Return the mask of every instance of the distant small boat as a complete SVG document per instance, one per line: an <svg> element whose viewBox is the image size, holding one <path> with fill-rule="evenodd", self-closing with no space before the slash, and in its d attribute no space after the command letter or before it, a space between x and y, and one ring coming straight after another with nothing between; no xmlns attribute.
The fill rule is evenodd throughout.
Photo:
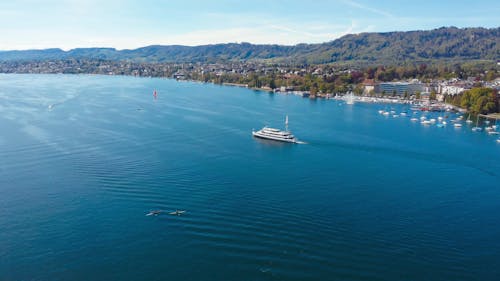
<svg viewBox="0 0 500 281"><path fill-rule="evenodd" d="M456 128L461 128L462 126L462 124L460 123L455 123L454 126Z"/></svg>
<svg viewBox="0 0 500 281"><path fill-rule="evenodd" d="M488 134L491 135L499 135L500 133L496 131L489 131Z"/></svg>
<svg viewBox="0 0 500 281"><path fill-rule="evenodd" d="M431 121L427 120L425 120L421 122L421 124L426 125L430 125L431 123Z"/></svg>
<svg viewBox="0 0 500 281"><path fill-rule="evenodd" d="M496 143L500 143L500 138L496 140L498 142Z"/></svg>
<svg viewBox="0 0 500 281"><path fill-rule="evenodd" d="M180 210L175 210L177 211L170 212L169 215L175 215L179 216L185 213L187 211L183 210L182 211Z"/></svg>
<svg viewBox="0 0 500 281"><path fill-rule="evenodd" d="M419 120L416 118L411 118L410 121L415 122Z"/></svg>
<svg viewBox="0 0 500 281"><path fill-rule="evenodd" d="M160 210L154 210L150 211L147 215L146 213L146 216L151 216L153 215L156 216L162 213L162 211Z"/></svg>

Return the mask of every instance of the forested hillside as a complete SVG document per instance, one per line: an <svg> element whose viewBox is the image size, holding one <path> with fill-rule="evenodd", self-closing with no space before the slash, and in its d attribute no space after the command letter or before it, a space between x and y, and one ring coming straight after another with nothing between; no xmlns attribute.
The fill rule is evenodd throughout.
<svg viewBox="0 0 500 281"><path fill-rule="evenodd" d="M66 59L88 59L123 60L141 62L220 62L236 61L265 60L276 62L300 64L304 63L315 64L338 62L366 64L404 64L408 62L451 61L489 60L494 61L500 59L500 28L487 29L483 28L467 28L461 29L453 27L424 31L349 34L333 41L320 44L299 44L294 46L274 45L258 45L247 43L236 43L205 45L192 47L175 45L167 46L154 45L131 50L118 50L111 48L81 48L64 51L60 49L31 50L21 51L0 51L0 61L37 60Z"/></svg>

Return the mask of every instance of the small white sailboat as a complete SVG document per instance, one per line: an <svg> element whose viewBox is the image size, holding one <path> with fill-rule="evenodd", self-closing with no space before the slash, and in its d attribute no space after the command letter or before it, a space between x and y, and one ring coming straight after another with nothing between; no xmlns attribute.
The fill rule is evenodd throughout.
<svg viewBox="0 0 500 281"><path fill-rule="evenodd" d="M485 129L488 133L490 135L499 135L500 133L500 132L496 131L497 129L496 121L498 120L495 119L494 123L495 124L490 126L485 128Z"/></svg>
<svg viewBox="0 0 500 281"><path fill-rule="evenodd" d="M469 114L467 119L466 122L467 123L469 123L467 124L474 122L471 120L470 119L471 114Z"/></svg>
<svg viewBox="0 0 500 281"><path fill-rule="evenodd" d="M476 124L476 126L472 128L472 131L482 131L482 128L478 126L479 118L480 117L477 117Z"/></svg>
<svg viewBox="0 0 500 281"><path fill-rule="evenodd" d="M490 126L494 129L492 130L495 130L497 129L497 119L495 119L494 125Z"/></svg>

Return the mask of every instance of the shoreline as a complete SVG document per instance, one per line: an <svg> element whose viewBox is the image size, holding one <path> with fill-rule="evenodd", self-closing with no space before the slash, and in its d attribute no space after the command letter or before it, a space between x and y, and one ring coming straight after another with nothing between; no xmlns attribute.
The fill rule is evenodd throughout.
<svg viewBox="0 0 500 281"><path fill-rule="evenodd" d="M292 95L310 99L323 99L327 100L332 99L343 101L347 100L348 93L333 93L318 95L312 95L307 91L291 91L284 92L276 91L270 88L263 88L249 87L248 84L230 83L217 83L205 81L189 79L178 79L171 77L141 76L142 75L115 74L80 73L9 73L1 72L0 75L67 75L100 76L104 76L144 78L151 78L167 80L174 80L177 82L184 82L208 84L233 87L244 88L255 91L264 92L271 94ZM468 111L466 109L450 104L436 101L432 103L428 100L420 100L396 98L359 96L353 96L355 102L385 104L403 104L424 106L428 106L431 104L436 104L442 107L451 108L456 111L464 113ZM482 114L478 114L479 117L500 120L500 112L498 113L491 113L487 115Z"/></svg>

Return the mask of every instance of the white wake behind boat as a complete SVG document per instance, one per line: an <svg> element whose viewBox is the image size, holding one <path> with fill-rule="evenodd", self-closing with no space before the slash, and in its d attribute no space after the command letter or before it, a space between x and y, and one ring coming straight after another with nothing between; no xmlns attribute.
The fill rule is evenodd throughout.
<svg viewBox="0 0 500 281"><path fill-rule="evenodd" d="M256 131L252 131L252 135L255 137L264 139L293 143L303 143L298 140L288 129L288 116L286 116L285 123L285 131L274 128L271 128L266 126L264 127L260 130Z"/></svg>

